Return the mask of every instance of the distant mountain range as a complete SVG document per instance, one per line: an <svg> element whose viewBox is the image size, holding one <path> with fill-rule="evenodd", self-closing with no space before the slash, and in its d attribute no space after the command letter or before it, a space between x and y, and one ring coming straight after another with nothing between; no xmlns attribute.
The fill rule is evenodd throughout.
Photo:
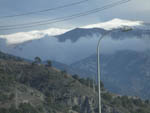
<svg viewBox="0 0 150 113"><path fill-rule="evenodd" d="M111 92L115 92L115 93L138 96L145 98L149 98L150 97L150 93L148 89L150 88L150 83L149 85L150 77L150 51L140 52L133 51L129 50L125 50L123 51L119 51L112 54L105 54L101 55L101 73L102 81L104 82L105 86L105 88L110 90ZM97 56L95 54L83 60L77 62L71 65L70 67L74 69L76 73L76 74L80 75L84 77L87 76L92 78L96 76L97 74L97 62L96 58Z"/></svg>
<svg viewBox="0 0 150 113"><path fill-rule="evenodd" d="M72 64L93 54L96 52L96 48L97 42L100 36L109 30L122 28L120 27L124 26L128 26L133 28L133 30L128 32L123 33L119 31L117 32L113 32L104 39L102 43L103 44L102 51L105 52L110 53L115 51L119 49L124 49L141 50L149 48L149 44L146 42L149 40L150 30L148 27L149 25L139 21L130 21L126 20L114 19L114 20L107 22L95 24L69 30L65 29L51 29L39 31L35 31L11 34L7 35L0 35L0 49L5 52L28 59L32 60L37 56L41 57L44 60L50 59L63 63L68 64ZM138 44L142 46L139 48ZM127 45L128 42L128 47Z"/></svg>
<svg viewBox="0 0 150 113"><path fill-rule="evenodd" d="M80 28L70 29L52 29L39 31L35 31L5 35L0 35L0 50L7 53L27 59L32 60L38 55L44 62L49 59L53 61L53 65L58 68L62 70L66 70L72 74L78 74L83 77L92 77L96 75L96 51L97 43L101 35L110 30L118 29L118 30L124 26L132 27L133 30L128 32L123 32L119 31L111 33L104 38L101 43L102 67L102 78L106 88L114 92L122 94L135 95L140 96L146 98L150 97L150 94L147 89L150 87L149 82L149 67L150 31L150 24L139 21L134 21L115 19L108 22L100 23L92 25L84 26Z"/></svg>

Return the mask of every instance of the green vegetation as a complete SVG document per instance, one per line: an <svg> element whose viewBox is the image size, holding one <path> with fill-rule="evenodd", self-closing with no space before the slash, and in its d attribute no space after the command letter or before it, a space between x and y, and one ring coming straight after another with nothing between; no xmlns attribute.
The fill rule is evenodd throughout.
<svg viewBox="0 0 150 113"><path fill-rule="evenodd" d="M0 51L0 59L11 60L19 61L23 61L23 58L17 57L12 55L6 54Z"/></svg>
<svg viewBox="0 0 150 113"><path fill-rule="evenodd" d="M33 63L29 63L21 60L13 60L13 57L11 60L7 59L6 60L4 56L0 58L0 113L72 113L70 112L77 113L97 113L98 110L97 105L97 98L98 94L93 90L98 88L97 87L92 79L88 78L81 78L77 75L69 76L66 71L60 71L51 66L51 61L48 61L46 65L41 64L40 58L36 58L33 66ZM149 100L145 100L145 101L135 97L122 96L118 96L114 94L110 93L104 89L104 86L101 82L102 90L102 103L103 107L102 109L103 113L150 113L150 105Z"/></svg>
<svg viewBox="0 0 150 113"><path fill-rule="evenodd" d="M81 109L79 105L76 105L72 107L73 110L77 112L80 112Z"/></svg>
<svg viewBox="0 0 150 113"><path fill-rule="evenodd" d="M43 111L38 110L35 108L30 104L20 104L18 109L17 109L13 106L12 106L8 109L4 108L0 108L0 113L43 113Z"/></svg>
<svg viewBox="0 0 150 113"><path fill-rule="evenodd" d="M113 107L122 108L123 107L128 110L128 113L150 113L150 105L145 102L139 98L131 98L130 96L130 98L126 96L122 96L120 97L121 96L117 97L114 99L110 101L112 101L111 104L115 106Z"/></svg>
<svg viewBox="0 0 150 113"><path fill-rule="evenodd" d="M52 62L49 60L47 60L47 62L46 66L48 67L52 67Z"/></svg>

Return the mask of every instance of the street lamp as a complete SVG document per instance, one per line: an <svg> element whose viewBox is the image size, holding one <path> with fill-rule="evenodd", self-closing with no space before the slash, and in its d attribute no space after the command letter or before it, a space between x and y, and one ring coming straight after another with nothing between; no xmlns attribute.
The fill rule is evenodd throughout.
<svg viewBox="0 0 150 113"><path fill-rule="evenodd" d="M100 74L101 76L100 63L100 43L103 38L110 33L116 31L127 32L132 30L132 28L125 26L124 27L118 30L112 30L105 33L101 36L98 42L97 49L97 71L98 85L98 101L99 113L101 113L102 110L100 109L102 108L101 105L101 85L100 80L101 82L101 78Z"/></svg>

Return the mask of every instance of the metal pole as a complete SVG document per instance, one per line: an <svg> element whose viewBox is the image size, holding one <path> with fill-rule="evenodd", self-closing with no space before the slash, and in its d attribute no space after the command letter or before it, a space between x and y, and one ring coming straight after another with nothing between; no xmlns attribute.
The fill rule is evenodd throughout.
<svg viewBox="0 0 150 113"><path fill-rule="evenodd" d="M99 54L100 56L99 52L100 54L99 49L100 45L100 41L99 41L97 49L97 73L98 77L97 75L98 79L98 101L99 113L101 113L101 90L100 77L100 58ZM100 38L100 40L101 40L101 39Z"/></svg>
<svg viewBox="0 0 150 113"><path fill-rule="evenodd" d="M102 111L101 100L101 82L100 84L101 78L101 73L100 60L100 43L103 38L104 37L108 34L116 30L112 30L110 31L109 31L103 34L100 38L98 42L97 49L97 71L98 85L98 101L99 113L103 112ZM121 31L122 32L127 32L132 30L132 28L128 27L126 27L126 26L122 28Z"/></svg>
<svg viewBox="0 0 150 113"><path fill-rule="evenodd" d="M99 113L103 112L102 111L101 100L101 82L100 84L101 80L101 72L100 68L101 70L100 63L100 43L104 36L110 33L112 31L108 31L110 32L107 32L101 36L98 42L97 49L97 71L98 85L98 101Z"/></svg>

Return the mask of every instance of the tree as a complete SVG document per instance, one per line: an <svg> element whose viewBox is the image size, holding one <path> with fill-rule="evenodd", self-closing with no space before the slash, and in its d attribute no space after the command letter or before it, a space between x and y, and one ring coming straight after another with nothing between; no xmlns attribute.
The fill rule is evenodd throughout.
<svg viewBox="0 0 150 113"><path fill-rule="evenodd" d="M79 80L79 76L76 74L71 76L75 79L78 80Z"/></svg>
<svg viewBox="0 0 150 113"><path fill-rule="evenodd" d="M52 62L49 60L47 60L47 62L46 66L48 67L52 67Z"/></svg>
<svg viewBox="0 0 150 113"><path fill-rule="evenodd" d="M62 75L66 75L67 73L67 71L66 70L62 70L61 73Z"/></svg>
<svg viewBox="0 0 150 113"><path fill-rule="evenodd" d="M106 93L102 94L102 96L105 100L110 101L112 100L112 95L109 93Z"/></svg>
<svg viewBox="0 0 150 113"><path fill-rule="evenodd" d="M150 102L148 99L144 101L146 102L144 103L149 104Z"/></svg>
<svg viewBox="0 0 150 113"><path fill-rule="evenodd" d="M73 110L79 113L80 111L80 106L78 105L76 105L72 107Z"/></svg>
<svg viewBox="0 0 150 113"><path fill-rule="evenodd" d="M35 57L34 60L35 61L31 64L40 64L41 62L41 58L39 57Z"/></svg>

